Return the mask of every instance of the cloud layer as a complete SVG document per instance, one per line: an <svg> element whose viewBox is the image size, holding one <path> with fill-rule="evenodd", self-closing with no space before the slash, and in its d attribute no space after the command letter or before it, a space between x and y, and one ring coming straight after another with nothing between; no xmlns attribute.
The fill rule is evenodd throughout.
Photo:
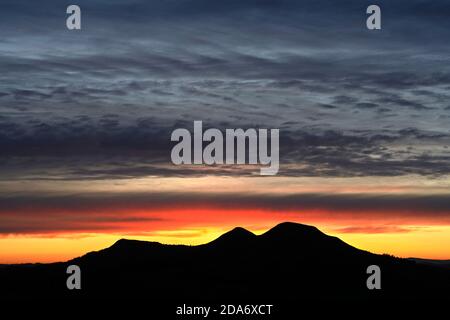
<svg viewBox="0 0 450 320"><path fill-rule="evenodd" d="M213 225L219 221L226 220L228 224L240 223L256 216L258 221L287 220L315 223L330 221L345 227L342 232L360 232L362 227L371 229L370 233L385 231L398 232L403 230L402 226L427 225L435 225L446 226L450 225L450 196L446 194L422 195L400 194L334 194L318 193L281 195L267 194L246 194L238 193L225 194L217 193L203 194L197 193L156 192L150 193L95 193L71 195L49 195L45 197L40 194L24 194L0 198L2 205L0 209L0 234L40 234L74 232L108 232L122 230L129 232L137 232L157 230L163 224L169 225L172 229L179 225Z"/></svg>
<svg viewBox="0 0 450 320"><path fill-rule="evenodd" d="M419 174L440 175L449 174L450 106L450 84L448 32L448 6L445 1L396 3L381 1L383 28L380 32L370 32L365 27L365 9L370 2L350 1L341 4L334 1L247 0L214 2L202 0L144 1L78 1L82 9L83 24L80 32L65 31L65 3L46 2L7 1L0 15L0 25L3 33L0 49L0 123L1 175L3 179L20 179L34 177L64 179L199 174L199 170L171 167L168 161L170 133L176 127L192 127L192 120L203 120L209 127L265 127L282 129L281 174L346 176ZM217 169L216 174L234 174L227 170ZM235 174L247 174L236 168Z"/></svg>

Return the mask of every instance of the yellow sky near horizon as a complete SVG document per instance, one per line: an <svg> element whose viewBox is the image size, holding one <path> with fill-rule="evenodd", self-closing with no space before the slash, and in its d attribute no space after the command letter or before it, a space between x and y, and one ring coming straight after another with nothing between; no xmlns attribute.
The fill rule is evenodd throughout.
<svg viewBox="0 0 450 320"><path fill-rule="evenodd" d="M0 257L0 264L29 263L39 262L44 263L66 261L93 251L101 250L110 246L118 240L123 238L147 241L154 241L167 244L175 244L196 245L206 243L215 239L225 232L231 230L227 228L192 228L183 230L169 230L146 234L135 235L129 234L80 234L76 236L70 234L66 235L42 236L9 236L0 238L0 245L2 249ZM360 249L379 254L389 254L399 257L417 257L427 259L433 259L446 260L450 259L450 226L440 227L424 227L409 232L393 233L340 233L332 227L318 227L328 235L336 236L351 245ZM247 228L256 234L261 234L268 229Z"/></svg>
<svg viewBox="0 0 450 320"><path fill-rule="evenodd" d="M370 177L338 178L302 177L222 177L211 176L190 178L148 178L99 181L41 181L37 180L0 182L0 193L8 199L10 207L0 208L0 264L65 261L91 251L105 248L122 238L156 241L161 243L194 245L208 242L238 225L259 234L283 221L297 222L316 226L324 232L337 237L358 248L376 253L386 253L401 257L416 257L434 259L450 259L450 213L442 203L450 193L450 180L448 176L430 178L412 175L397 177ZM433 196L445 196L439 204L431 203L430 211L424 212L409 203L410 199L426 196L433 200ZM388 207L382 208L386 195L395 197L395 202L386 202ZM309 196L298 203L284 203L305 195ZM276 200L263 201L268 194ZM360 201L367 201L366 196L370 196L369 206ZM145 202L156 195L155 202ZM192 197L198 197L197 202L189 202ZM346 197L343 205L340 196ZM350 208L356 203L355 209Z"/></svg>

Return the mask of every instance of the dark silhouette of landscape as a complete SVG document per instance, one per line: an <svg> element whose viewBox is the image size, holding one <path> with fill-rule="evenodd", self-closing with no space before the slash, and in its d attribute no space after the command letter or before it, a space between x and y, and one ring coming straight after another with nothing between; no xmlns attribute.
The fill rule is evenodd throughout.
<svg viewBox="0 0 450 320"><path fill-rule="evenodd" d="M328 236L314 227L295 223L283 223L258 236L242 228L236 228L207 244L195 246L165 245L159 243L130 240L120 240L110 247L63 263L16 265L9 265L0 267L0 299L47 298L89 298L142 299L188 301L250 300L283 301L302 299L328 299L351 300L378 299L450 299L450 268L439 266L410 259L401 259L386 255L378 255L357 249L334 237ZM82 273L82 289L69 291L66 287L66 267L72 264L80 266ZM367 266L376 264L382 269L381 290L367 290Z"/></svg>

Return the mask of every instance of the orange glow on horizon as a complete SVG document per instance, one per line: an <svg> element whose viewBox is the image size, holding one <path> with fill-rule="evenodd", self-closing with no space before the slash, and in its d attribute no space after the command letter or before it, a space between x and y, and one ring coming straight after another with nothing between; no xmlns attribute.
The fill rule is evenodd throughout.
<svg viewBox="0 0 450 320"><path fill-rule="evenodd" d="M382 254L386 253L401 257L416 257L432 259L450 259L450 226L403 224L403 230L379 229L371 230L363 226L370 225L371 221L365 220L356 222L351 219L338 219L334 220L329 217L321 218L311 213L293 219L292 214L287 213L274 215L273 211L269 216L266 211L237 211L201 209L187 209L171 212L172 221L156 221L149 225L133 225L123 226L120 231L115 231L88 233L74 232L54 234L29 235L11 235L0 238L0 245L2 252L0 259L0 264L66 261L92 251L99 250L110 246L116 241L122 238L161 242L161 243L195 245L206 243L237 226L242 226L259 235L282 221L289 221L313 225L327 234L339 237L344 241L360 249ZM355 231L347 231L356 226L361 226Z"/></svg>
<svg viewBox="0 0 450 320"><path fill-rule="evenodd" d="M326 202L319 197L314 207L304 208L280 201L271 207L257 201L268 195L322 194L335 195L362 195L366 194L385 195L433 195L450 193L450 176L431 179L412 175L397 177L324 178L318 177L226 177L206 176L194 178L159 177L153 178L82 181L26 181L27 191L32 195L30 204L24 201L11 208L0 208L0 223L4 233L0 237L0 263L17 263L65 261L91 251L106 248L121 238L137 239L172 244L194 245L208 242L235 227L240 226L259 234L284 221L296 222L315 226L326 233L340 238L353 246L376 253L386 253L402 257L415 257L435 259L450 259L450 214L437 206L430 212L422 212L413 206L384 208L378 205L359 210L345 207L320 206ZM0 182L0 191L15 197L23 194L24 181ZM161 193L163 197L154 202L135 201L131 198L119 198L135 192L141 200L150 195ZM229 202L223 201L216 205L214 195L229 195ZM240 195L257 195L252 201L239 203ZM65 201L75 195L84 195L83 202L76 199L69 203ZM63 201L48 202L44 201L31 202L37 199L61 200ZM188 201L192 195L199 196L194 204ZM101 201L90 201L100 195ZM203 202L203 194L208 201Z"/></svg>

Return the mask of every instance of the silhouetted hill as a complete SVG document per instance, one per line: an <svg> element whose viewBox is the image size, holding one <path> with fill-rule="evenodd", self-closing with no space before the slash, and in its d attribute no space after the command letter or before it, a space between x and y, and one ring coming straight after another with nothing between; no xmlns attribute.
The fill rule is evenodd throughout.
<svg viewBox="0 0 450 320"><path fill-rule="evenodd" d="M237 227L232 230L222 235L208 244L210 246L240 246L246 244L253 244L257 236L251 232L241 227Z"/></svg>
<svg viewBox="0 0 450 320"><path fill-rule="evenodd" d="M419 264L429 265L434 266L450 269L450 260L436 260L430 259L412 258L408 258L408 260L411 260Z"/></svg>
<svg viewBox="0 0 450 320"><path fill-rule="evenodd" d="M102 298L129 299L134 298L158 300L195 301L221 301L235 299L278 301L305 299L345 299L358 300L371 299L450 298L450 270L409 260L374 254L354 248L337 238L326 235L314 227L292 223L283 223L258 236L242 228L236 228L207 244L197 246L165 245L159 243L121 239L110 247L96 252L92 252L67 262L44 265L27 265L3 266L0 270L0 298L46 297L61 298ZM82 291L69 291L66 287L66 267L71 264L79 265L82 271ZM366 286L366 267L374 264L380 266L382 273L382 290L369 291Z"/></svg>
<svg viewBox="0 0 450 320"><path fill-rule="evenodd" d="M305 255L316 256L322 256L325 252L328 257L331 255L340 255L352 253L354 254L363 253L363 252L349 245L337 238L325 234L315 227L306 225L288 222L285 222L278 225L261 235L261 241L268 247L277 247L278 250L290 250L294 244L297 251Z"/></svg>

